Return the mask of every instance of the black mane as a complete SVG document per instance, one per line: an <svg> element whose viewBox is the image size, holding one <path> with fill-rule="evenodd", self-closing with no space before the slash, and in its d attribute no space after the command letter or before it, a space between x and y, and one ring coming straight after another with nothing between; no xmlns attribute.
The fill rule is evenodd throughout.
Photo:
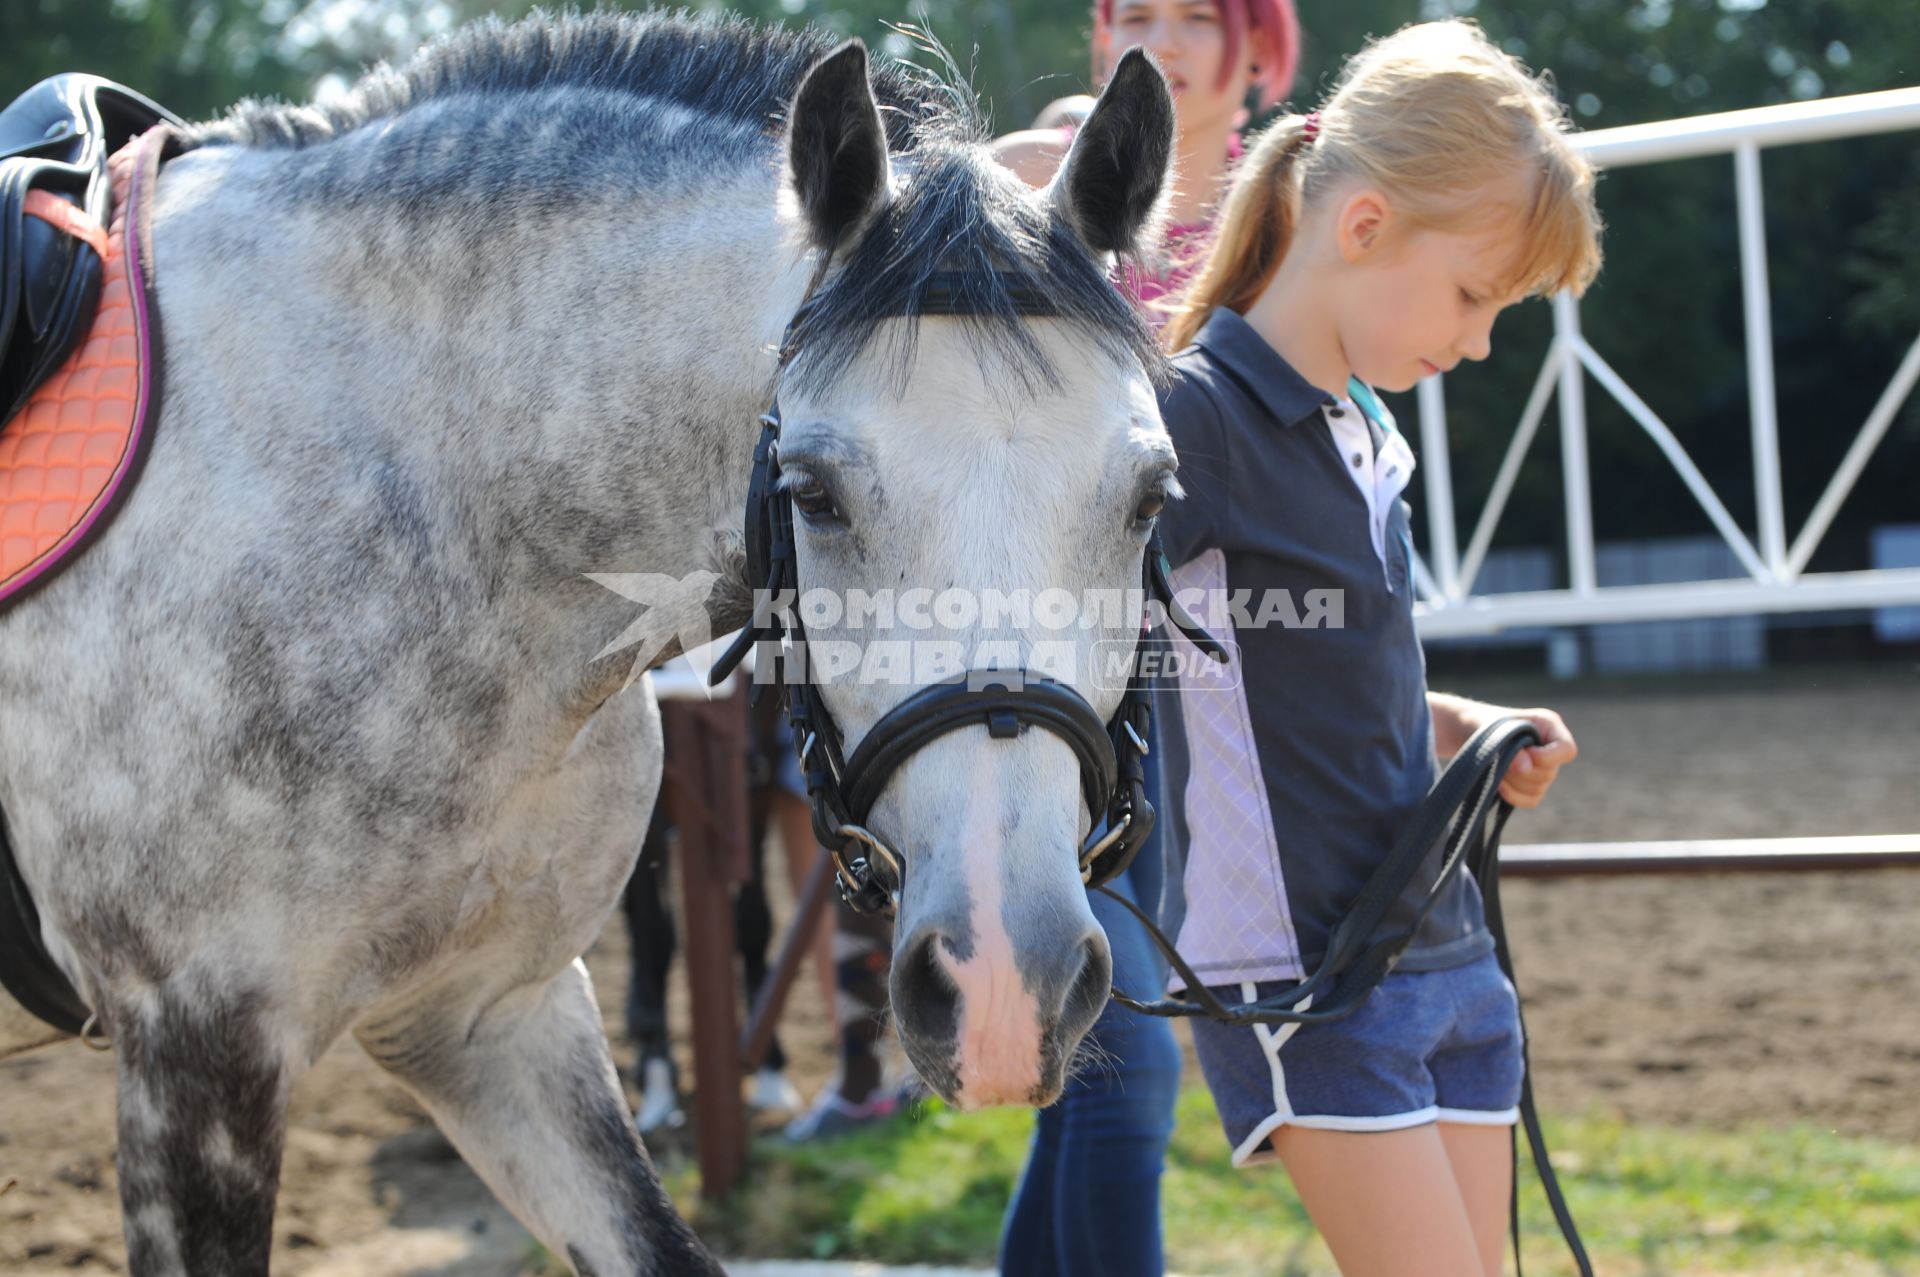
<svg viewBox="0 0 1920 1277"><path fill-rule="evenodd" d="M473 22L426 46L401 67L379 66L366 73L343 98L323 104L299 105L247 100L220 119L194 127L186 145L230 144L287 149L306 147L431 100L464 93L505 95L570 86L599 90L623 90L728 120L760 125L769 135L780 132L789 101L805 71L840 43L826 33L756 24L737 17L708 17L681 11L599 12L588 14L536 14L509 24L492 17ZM895 152L909 150L929 124L940 123L942 132L984 133L983 126L961 96L926 73L883 58L873 64L872 81Z"/></svg>
<svg viewBox="0 0 1920 1277"><path fill-rule="evenodd" d="M1166 374L1167 364L1156 339L1098 261L1062 219L1029 195L1019 180L997 166L983 148L935 144L924 148L909 181L839 264L838 272L810 303L793 330L802 357L795 370L804 384L828 386L870 345L885 317L907 317L888 353L896 383L910 373L920 315L953 310L945 301L931 309L925 301L957 281L964 292L963 319L977 344L996 355L1027 384L1057 384L1057 373L1025 319L1020 294L1045 298L1055 315L1104 350L1122 359L1132 355L1157 381Z"/></svg>

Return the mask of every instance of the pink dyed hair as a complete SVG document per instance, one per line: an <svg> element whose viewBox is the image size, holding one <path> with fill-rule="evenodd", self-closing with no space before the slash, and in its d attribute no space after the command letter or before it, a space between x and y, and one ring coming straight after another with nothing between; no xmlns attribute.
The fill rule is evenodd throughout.
<svg viewBox="0 0 1920 1277"><path fill-rule="evenodd" d="M1301 36L1294 0L1212 0L1223 26L1226 40L1218 84L1224 87L1230 68L1239 56L1241 42L1252 31L1266 34L1272 55L1262 60L1255 81L1259 88L1258 108L1265 112L1288 96L1298 64ZM1115 0L1094 0L1094 18L1097 26L1111 28Z"/></svg>

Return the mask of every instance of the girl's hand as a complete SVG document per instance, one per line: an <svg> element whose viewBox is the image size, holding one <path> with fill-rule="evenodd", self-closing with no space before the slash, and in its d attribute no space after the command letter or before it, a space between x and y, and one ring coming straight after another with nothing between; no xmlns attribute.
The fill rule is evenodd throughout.
<svg viewBox="0 0 1920 1277"><path fill-rule="evenodd" d="M1557 777L1558 770L1578 758L1578 750L1575 740L1558 713L1546 708L1498 709L1493 716L1517 716L1532 723L1541 736L1542 745L1526 747L1514 758L1502 780L1499 791L1502 797L1515 808L1534 808L1539 806Z"/></svg>

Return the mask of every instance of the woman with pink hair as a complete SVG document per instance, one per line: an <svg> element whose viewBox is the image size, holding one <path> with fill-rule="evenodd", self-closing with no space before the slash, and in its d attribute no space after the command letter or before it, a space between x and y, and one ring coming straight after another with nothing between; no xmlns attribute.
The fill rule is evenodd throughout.
<svg viewBox="0 0 1920 1277"><path fill-rule="evenodd" d="M1270 111L1289 94L1299 58L1300 29L1292 0L1096 0L1093 12L1092 52L1095 81L1102 84L1122 55L1135 46L1150 51L1166 77L1175 102L1178 127L1167 231L1160 261L1146 270L1129 270L1126 283L1140 300L1147 303L1176 289L1186 276L1185 263L1196 254L1241 148L1241 132L1252 114ZM1033 128L1003 136L993 145L999 160L1035 187L1048 184L1064 157L1078 122L1092 106L1091 97L1070 97L1049 104Z"/></svg>

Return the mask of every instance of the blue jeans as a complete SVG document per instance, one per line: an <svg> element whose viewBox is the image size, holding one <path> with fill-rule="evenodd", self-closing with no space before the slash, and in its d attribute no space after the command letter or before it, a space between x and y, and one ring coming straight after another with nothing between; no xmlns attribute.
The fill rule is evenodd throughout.
<svg viewBox="0 0 1920 1277"><path fill-rule="evenodd" d="M1181 1056L1169 1024L1110 1003L1089 1034L1108 1061L1072 1079L1055 1105L1039 1111L1030 1155L1004 1222L1000 1258L1001 1277L1160 1277L1163 1266L1159 1184L1178 1091ZM1109 938L1114 960L1114 983L1135 997L1156 997L1165 989L1162 961L1140 924L1120 906L1097 892L1089 894L1093 910ZM1131 899L1158 896L1156 850L1150 842L1134 868L1111 885Z"/></svg>

